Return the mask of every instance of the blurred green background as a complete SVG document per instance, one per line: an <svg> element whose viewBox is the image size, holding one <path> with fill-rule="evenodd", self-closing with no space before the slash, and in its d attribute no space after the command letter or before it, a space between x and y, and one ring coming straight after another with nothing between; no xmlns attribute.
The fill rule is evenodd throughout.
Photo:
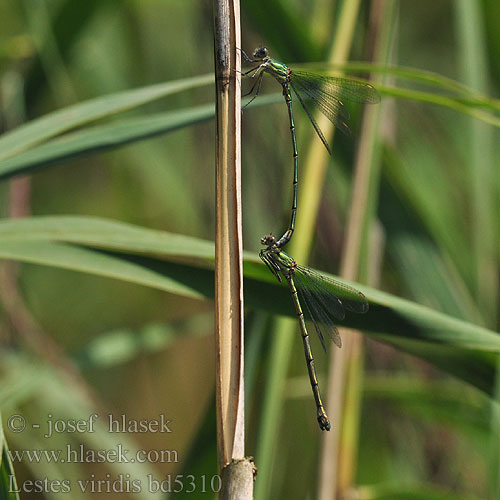
<svg viewBox="0 0 500 500"><path fill-rule="evenodd" d="M194 498L211 496L201 491L201 477L216 475L213 303L117 280L51 267L2 261L0 327L2 351L0 400L4 421L15 412L42 424L49 418L85 418L93 412L150 420L164 414L173 421L171 434L131 434L120 440L138 448L177 450L176 462L129 465L15 463L17 481L45 477L78 479L91 477L181 474L196 476L196 491L184 496ZM498 331L499 129L457 111L383 94L384 118L379 128L381 175L376 216L385 244L378 288L464 320ZM0 72L1 124L4 132L56 109L102 95L213 72L212 1L40 1L4 1L0 21ZM496 407L486 395L423 361L378 342L367 341L356 482L358 498L500 498ZM0 184L2 217L56 215L96 216L213 241L215 228L214 121L210 120L103 153L70 160ZM435 72L465 84L483 95L500 95L500 4L495 0L442 1L397 2L391 64ZM280 99L276 104L245 109L242 116L242 164L244 248L257 254L261 235L279 232L287 223L291 189L291 157L286 109ZM264 43L278 60L300 63L325 61L336 30L340 3L333 0L242 0L242 46L247 52ZM282 417L275 441L269 498L316 498L319 439L298 331ZM360 108L351 105L354 140L336 135L321 200L310 264L329 273L338 272L360 125ZM273 324L271 315L251 308L246 314L247 354L247 453L256 457L267 371L272 362L269 346ZM17 434L4 430L11 449L58 449L68 444L109 449L116 440L101 429L95 436L62 434L46 441L36 429ZM124 118L213 103L215 92L212 84L171 95L125 114ZM369 55L369 2L362 2L349 59L366 61ZM316 138L303 112L296 111L299 151L306 152ZM328 361L315 342L318 372L324 378ZM21 498L61 498L55 493L21 493ZM265 78L262 93L280 92L276 82ZM29 343L34 336L48 349L43 357ZM70 498L90 498L74 488ZM128 494L105 492L110 497L128 498Z"/></svg>

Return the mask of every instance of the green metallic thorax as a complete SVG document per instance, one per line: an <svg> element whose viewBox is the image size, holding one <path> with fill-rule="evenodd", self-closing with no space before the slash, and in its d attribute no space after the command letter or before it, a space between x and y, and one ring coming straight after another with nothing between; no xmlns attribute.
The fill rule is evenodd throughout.
<svg viewBox="0 0 500 500"><path fill-rule="evenodd" d="M294 259L279 248L275 245L273 245L261 251L261 257L266 256L268 260L272 262L274 267L275 271L280 271L285 277L293 273L296 263Z"/></svg>
<svg viewBox="0 0 500 500"><path fill-rule="evenodd" d="M289 77L290 71L289 67L285 64L275 60L271 58L267 58L264 62L265 66L264 67L264 71L270 74L274 77L281 83L289 81Z"/></svg>
<svg viewBox="0 0 500 500"><path fill-rule="evenodd" d="M282 272L285 274L287 274L295 268L296 264L295 260L290 256L283 251L279 249L275 255L274 254L275 259L280 267Z"/></svg>

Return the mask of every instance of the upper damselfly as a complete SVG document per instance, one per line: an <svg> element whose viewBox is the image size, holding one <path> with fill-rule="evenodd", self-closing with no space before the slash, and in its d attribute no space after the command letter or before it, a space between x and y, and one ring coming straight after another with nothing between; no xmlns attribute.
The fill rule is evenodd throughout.
<svg viewBox="0 0 500 500"><path fill-rule="evenodd" d="M368 302L363 294L351 287L340 282L324 276L309 268L297 265L294 259L283 251L278 245L278 241L275 236L269 235L262 238L261 243L267 247L261 250L260 257L277 279L281 282L283 276L288 284L299 322L309 377L317 409L317 417L321 430L330 430L331 425L323 404L321 398L308 331L306 326L302 304L318 335L322 346L326 350L325 336L329 337L340 349L342 342L335 321L344 319L346 310L357 313L366 313L368 309Z"/></svg>
<svg viewBox="0 0 500 500"><path fill-rule="evenodd" d="M307 106L305 101L312 101L329 120L340 130L345 134L350 135L350 130L347 124L350 116L342 100L348 100L360 103L376 103L380 102L380 96L375 88L367 83L352 79L328 76L299 69L292 69L285 64L271 58L266 47L258 47L253 53L253 58L248 57L242 50L244 57L248 63L259 64L242 74L256 79L248 95L254 94L251 101L259 94L264 73L272 75L282 86L284 99L287 104L293 151L294 171L292 205L290 224L283 236L276 241L276 245L280 248L290 241L294 231L297 207L298 175L298 153L292 104L292 90L305 111L319 137L330 154L331 150L325 137Z"/></svg>

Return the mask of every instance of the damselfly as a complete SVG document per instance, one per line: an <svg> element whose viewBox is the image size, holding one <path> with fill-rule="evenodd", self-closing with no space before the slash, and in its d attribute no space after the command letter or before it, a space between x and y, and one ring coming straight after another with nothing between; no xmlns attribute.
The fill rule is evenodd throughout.
<svg viewBox="0 0 500 500"><path fill-rule="evenodd" d="M264 73L272 75L282 86L284 99L287 104L293 151L294 171L292 205L290 224L283 236L277 240L276 245L280 248L290 241L294 231L297 207L298 173L298 153L292 104L292 89L310 120L316 132L330 154L331 150L325 137L304 101L311 100L328 119L340 130L350 136L350 130L347 123L350 117L348 112L343 103L344 99L360 103L376 103L380 102L380 96L372 85L351 79L327 76L302 70L293 70L285 64L270 58L266 47L258 47L253 53L253 58L249 58L242 50L244 57L248 63L258 63L257 67L252 68L242 75L257 79L247 95L255 94L251 101L259 94Z"/></svg>
<svg viewBox="0 0 500 500"><path fill-rule="evenodd" d="M330 430L331 426L321 399L310 341L301 304L304 304L307 313L314 326L323 347L326 351L325 334L329 336L338 347L342 345L340 336L335 322L344 318L346 310L358 313L366 313L368 309L368 302L362 293L340 282L323 276L309 268L300 266L278 246L278 242L275 236L269 235L262 238L261 243L267 247L259 252L260 257L279 281L284 277L288 284L299 321L308 373L317 409L317 417L321 430Z"/></svg>

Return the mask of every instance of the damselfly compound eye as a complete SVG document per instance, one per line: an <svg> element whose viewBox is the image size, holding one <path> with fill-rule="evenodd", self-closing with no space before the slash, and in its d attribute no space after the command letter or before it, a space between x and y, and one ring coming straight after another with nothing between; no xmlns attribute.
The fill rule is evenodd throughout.
<svg viewBox="0 0 500 500"><path fill-rule="evenodd" d="M266 59L264 58L268 57L268 49L265 47L259 47L255 49L253 55L254 58L259 60Z"/></svg>
<svg viewBox="0 0 500 500"><path fill-rule="evenodd" d="M261 244L266 246L270 246L276 243L276 237L273 235L267 235L261 238Z"/></svg>

